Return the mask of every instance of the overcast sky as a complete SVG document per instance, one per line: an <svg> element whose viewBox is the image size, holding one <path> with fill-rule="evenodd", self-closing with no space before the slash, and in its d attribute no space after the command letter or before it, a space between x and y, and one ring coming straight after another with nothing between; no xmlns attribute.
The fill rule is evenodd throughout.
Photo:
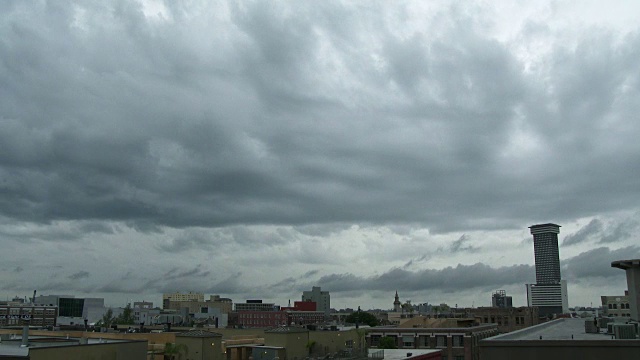
<svg viewBox="0 0 640 360"><path fill-rule="evenodd" d="M0 2L0 297L53 294L104 297L109 305L121 306L129 300L150 300L160 305L162 292L195 291L230 297L236 302L257 298L284 305L315 285L331 292L332 307L391 308L396 289L403 301L487 306L492 292L504 288L517 305L526 305L525 284L535 281L532 239L527 226L549 221L560 225L562 275L569 283L569 305L599 305L601 295L621 295L626 288L625 272L609 267L612 260L640 257L640 84L640 8L637 2L565 1L379 1L226 1L11 1Z"/></svg>

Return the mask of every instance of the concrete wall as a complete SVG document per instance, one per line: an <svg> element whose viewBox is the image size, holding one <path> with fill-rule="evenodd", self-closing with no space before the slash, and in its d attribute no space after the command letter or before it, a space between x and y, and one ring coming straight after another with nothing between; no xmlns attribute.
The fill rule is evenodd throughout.
<svg viewBox="0 0 640 360"><path fill-rule="evenodd" d="M29 349L29 355L31 360L121 360L145 360L147 357L147 342L140 341L140 342L115 343L103 344L96 344L68 346L41 348L33 348Z"/></svg>
<svg viewBox="0 0 640 360"><path fill-rule="evenodd" d="M542 340L498 341L494 340L486 341L480 343L480 360L508 360L512 359L525 360L536 360L540 359L549 360L590 360L613 359L640 359L640 341L636 340L605 340L601 341L583 340L566 341L562 340L552 340L548 341Z"/></svg>

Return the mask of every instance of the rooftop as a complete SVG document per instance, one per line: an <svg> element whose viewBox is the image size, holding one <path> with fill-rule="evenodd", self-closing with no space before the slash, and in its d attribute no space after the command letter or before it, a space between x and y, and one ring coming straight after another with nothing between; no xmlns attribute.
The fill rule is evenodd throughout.
<svg viewBox="0 0 640 360"><path fill-rule="evenodd" d="M627 269L640 267L640 259L634 259L630 260L622 260L614 261L611 263L611 267L622 269L626 270Z"/></svg>
<svg viewBox="0 0 640 360"><path fill-rule="evenodd" d="M386 349L382 350L378 349L369 349L370 354L375 352L384 351L384 360L395 360L408 359L422 355L434 353L441 352L441 349ZM407 356L410 352L411 356Z"/></svg>
<svg viewBox="0 0 640 360"><path fill-rule="evenodd" d="M186 337L222 337L223 335L218 333L206 331L204 330L194 330L182 333L179 333L175 336Z"/></svg>
<svg viewBox="0 0 640 360"><path fill-rule="evenodd" d="M612 340L612 336L604 333L585 333L585 321L589 321L589 319L581 318L562 318L512 332L488 338L482 341L511 341L534 340Z"/></svg>

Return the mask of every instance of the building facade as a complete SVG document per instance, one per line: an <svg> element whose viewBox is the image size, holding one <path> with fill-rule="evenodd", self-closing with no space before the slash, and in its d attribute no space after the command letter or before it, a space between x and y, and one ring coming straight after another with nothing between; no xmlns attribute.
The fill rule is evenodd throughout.
<svg viewBox="0 0 640 360"><path fill-rule="evenodd" d="M601 296L602 307L604 312L603 316L604 315L608 317L625 318L631 318L630 308L630 304L629 300L628 291L625 291L625 295L613 296Z"/></svg>
<svg viewBox="0 0 640 360"><path fill-rule="evenodd" d="M512 297L506 295L506 291L504 290L497 290L492 296L492 307L505 308L509 308L513 307L512 302Z"/></svg>
<svg viewBox="0 0 640 360"><path fill-rule="evenodd" d="M467 317L472 317L480 324L496 324L499 333L505 333L518 330L539 324L539 312L537 307L515 307L510 308L488 307L481 307L479 308L470 308L464 309Z"/></svg>
<svg viewBox="0 0 640 360"><path fill-rule="evenodd" d="M163 293L163 309L170 309L170 302L191 301L195 301L204 302L204 294L202 293L191 292L185 293L175 292L177 293Z"/></svg>
<svg viewBox="0 0 640 360"><path fill-rule="evenodd" d="M26 304L15 304L11 305L0 305L0 326L21 326L25 325L46 327L49 326L53 327L57 325L58 310L58 306Z"/></svg>
<svg viewBox="0 0 640 360"><path fill-rule="evenodd" d="M45 296L39 296L34 298L34 304L44 306L58 306L58 312L57 325L75 325L84 324L85 319L90 325L101 319L104 314L107 310L104 305L104 298L77 298L72 295L47 295Z"/></svg>
<svg viewBox="0 0 640 360"><path fill-rule="evenodd" d="M262 300L246 300L246 303L238 303L234 304L235 310L236 312L247 311L279 311L280 307L275 305L274 303L263 303Z"/></svg>
<svg viewBox="0 0 640 360"><path fill-rule="evenodd" d="M548 223L529 226L530 232L533 236L536 277L536 284L526 284L528 305L530 307L538 307L540 316L549 317L555 314L568 313L568 298L566 281L561 279L559 254L558 237L560 226L552 223Z"/></svg>
<svg viewBox="0 0 640 360"><path fill-rule="evenodd" d="M327 291L322 291L321 287L317 287L313 286L311 291L303 291L302 297L302 301L311 301L317 303L317 310L323 312L326 319L330 319L330 293Z"/></svg>
<svg viewBox="0 0 640 360"><path fill-rule="evenodd" d="M391 337L394 341L398 349L405 349L408 351L411 349L442 349L442 359L455 360L475 360L479 359L479 354L478 345L479 340L499 334L497 328L493 323L489 325L484 325L464 327L446 328L407 328L385 327L375 327L370 329L366 336L366 341L369 348L378 348L380 341L383 337Z"/></svg>
<svg viewBox="0 0 640 360"><path fill-rule="evenodd" d="M628 312L630 315L631 320L640 321L640 259L632 259L628 260L623 260L613 261L611 264L612 267L625 270L628 290L627 289L629 307Z"/></svg>
<svg viewBox="0 0 640 360"><path fill-rule="evenodd" d="M245 311L237 311L237 319L238 325L242 328L270 328L287 325L288 321L287 313L280 311L254 311L249 310Z"/></svg>

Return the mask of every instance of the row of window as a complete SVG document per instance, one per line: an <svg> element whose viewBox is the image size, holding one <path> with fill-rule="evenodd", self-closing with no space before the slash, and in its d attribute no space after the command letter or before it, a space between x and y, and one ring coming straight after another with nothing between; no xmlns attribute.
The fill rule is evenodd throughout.
<svg viewBox="0 0 640 360"><path fill-rule="evenodd" d="M241 313L240 315L239 313L239 318L256 319L284 319L286 318L286 314L275 313L273 314L247 314Z"/></svg>
<svg viewBox="0 0 640 360"><path fill-rule="evenodd" d="M629 304L630 303L621 303L620 305L620 309L630 309ZM614 303L609 303L608 306L609 309L618 309L618 304Z"/></svg>
<svg viewBox="0 0 640 360"><path fill-rule="evenodd" d="M442 348L447 347L447 335L435 335L435 347ZM414 343L415 339L413 335L407 336L402 336L402 346L406 348L415 348ZM464 335L452 335L452 347L464 347ZM421 336L423 335L417 337L418 341L418 347L424 348L425 347L431 347L429 340L430 336ZM381 335L371 335L371 346L375 347L379 346L379 342L382 337ZM394 336L388 336L395 340L398 337Z"/></svg>

